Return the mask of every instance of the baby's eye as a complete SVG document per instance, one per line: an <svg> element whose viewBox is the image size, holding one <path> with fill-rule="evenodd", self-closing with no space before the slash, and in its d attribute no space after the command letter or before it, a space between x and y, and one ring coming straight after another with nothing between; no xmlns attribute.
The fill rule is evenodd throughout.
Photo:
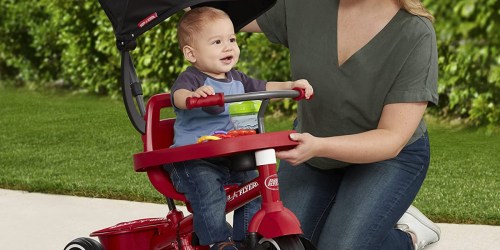
<svg viewBox="0 0 500 250"><path fill-rule="evenodd" d="M236 38L230 38L229 42L230 41L232 43L236 42Z"/></svg>
<svg viewBox="0 0 500 250"><path fill-rule="evenodd" d="M221 44L222 43L221 40L217 40L213 41L213 44Z"/></svg>

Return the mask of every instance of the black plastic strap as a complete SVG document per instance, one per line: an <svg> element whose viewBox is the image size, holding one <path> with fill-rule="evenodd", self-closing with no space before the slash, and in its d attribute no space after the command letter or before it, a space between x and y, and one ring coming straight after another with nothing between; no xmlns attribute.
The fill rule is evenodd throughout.
<svg viewBox="0 0 500 250"><path fill-rule="evenodd" d="M141 82L135 82L131 84L130 85L130 86L132 93L133 96L136 97L140 95L143 95L141 84Z"/></svg>

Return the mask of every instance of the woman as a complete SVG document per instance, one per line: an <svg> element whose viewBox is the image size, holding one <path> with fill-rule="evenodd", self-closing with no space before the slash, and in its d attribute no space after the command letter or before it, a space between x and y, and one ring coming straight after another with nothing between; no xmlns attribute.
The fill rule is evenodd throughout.
<svg viewBox="0 0 500 250"><path fill-rule="evenodd" d="M280 186L284 203L298 216L306 237L320 250L341 249L419 249L439 240L440 229L411 205L423 182L429 165L430 152L426 127L422 118L428 103L437 104L437 54L435 34L431 21L432 17L417 0L338 0L322 1L278 0L273 8L243 29L252 32L263 31L270 41L284 45L290 49L292 79L308 79L315 90L315 99L299 103L296 129L301 133L292 134L291 138L300 144L294 149L277 153L278 158L282 159L279 171Z"/></svg>

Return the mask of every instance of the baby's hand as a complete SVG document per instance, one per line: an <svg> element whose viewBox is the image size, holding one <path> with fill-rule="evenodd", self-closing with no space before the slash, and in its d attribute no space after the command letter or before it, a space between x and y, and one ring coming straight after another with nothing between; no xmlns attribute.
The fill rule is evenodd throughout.
<svg viewBox="0 0 500 250"><path fill-rule="evenodd" d="M215 95L215 91L214 91L213 87L209 86L203 86L193 91L192 96L193 97L199 98L200 97L206 97L210 95Z"/></svg>
<svg viewBox="0 0 500 250"><path fill-rule="evenodd" d="M292 84L293 87L291 88L295 88L297 87L305 90L305 97L306 99L310 99L314 93L314 91L312 87L307 80L303 79L299 79L301 80L294 81Z"/></svg>

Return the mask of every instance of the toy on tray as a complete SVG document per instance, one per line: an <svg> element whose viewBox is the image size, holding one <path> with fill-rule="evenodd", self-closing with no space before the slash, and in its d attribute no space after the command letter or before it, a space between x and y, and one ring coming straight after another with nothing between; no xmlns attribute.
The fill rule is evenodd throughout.
<svg viewBox="0 0 500 250"><path fill-rule="evenodd" d="M201 136L197 141L197 143L201 143L209 141L218 140L229 138L238 137L238 136L251 135L256 134L256 130L250 129L237 129L235 130L231 130L227 132L225 131L216 131L210 135Z"/></svg>

